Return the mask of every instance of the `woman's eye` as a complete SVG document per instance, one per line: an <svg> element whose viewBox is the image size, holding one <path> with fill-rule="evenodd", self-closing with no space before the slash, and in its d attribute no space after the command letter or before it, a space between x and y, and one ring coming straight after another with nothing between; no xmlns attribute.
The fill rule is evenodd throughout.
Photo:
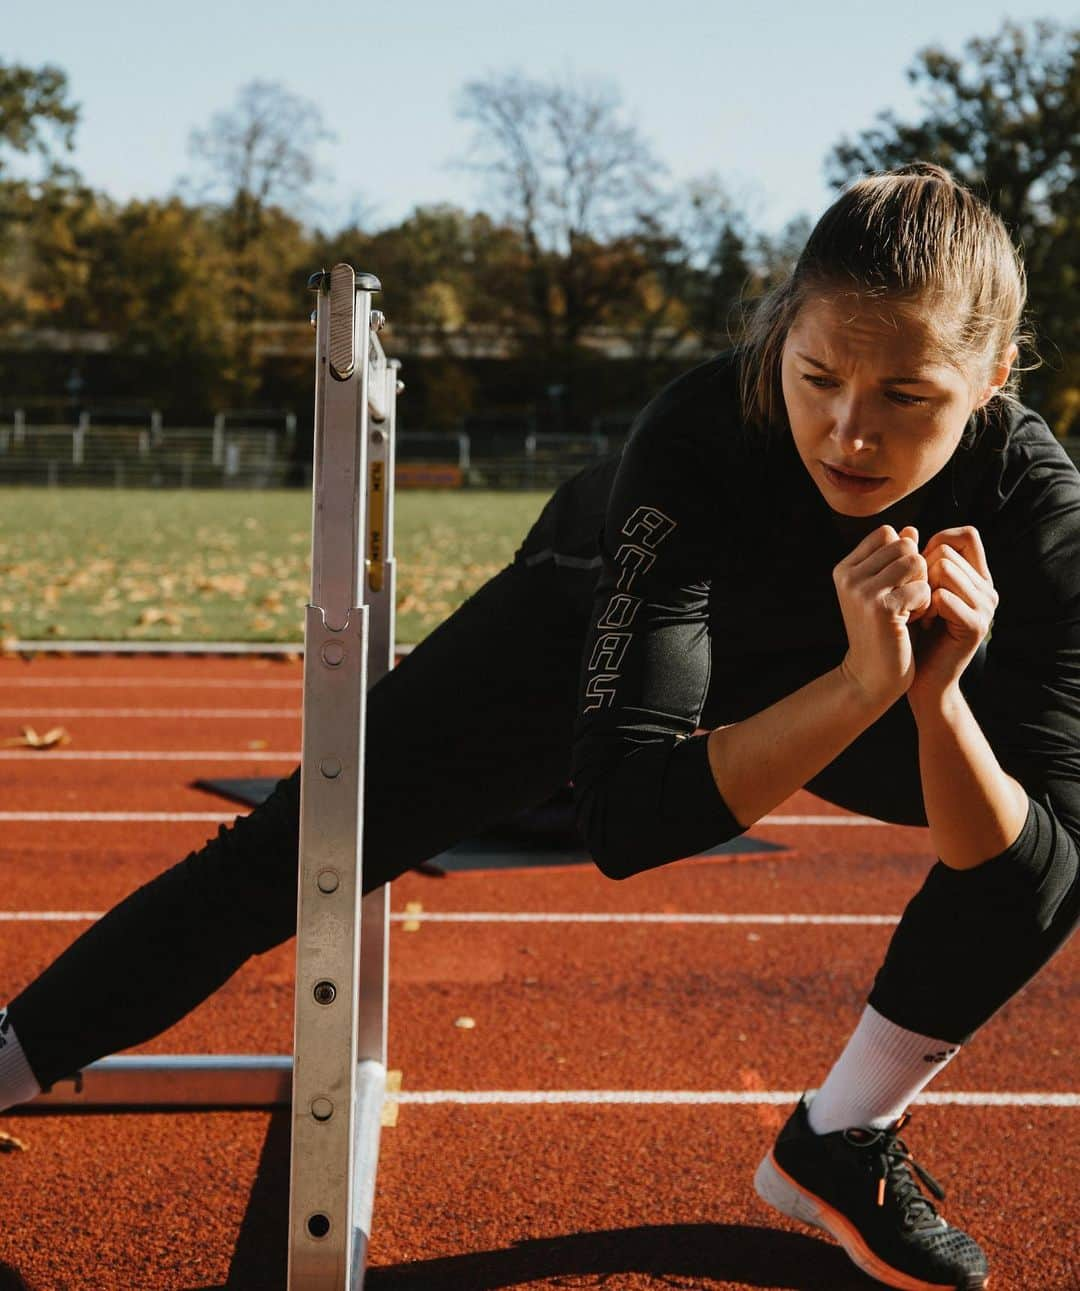
<svg viewBox="0 0 1080 1291"><path fill-rule="evenodd" d="M906 406L911 406L923 404L927 402L926 398L908 395L898 391L889 391L888 393L891 399L896 402Z"/></svg>
<svg viewBox="0 0 1080 1291"><path fill-rule="evenodd" d="M908 395L899 391L892 390L885 392L890 400L903 406L916 406L929 402L926 398L918 396ZM828 389L834 386L835 382L830 378L812 374L803 374L802 379L810 384L814 389Z"/></svg>

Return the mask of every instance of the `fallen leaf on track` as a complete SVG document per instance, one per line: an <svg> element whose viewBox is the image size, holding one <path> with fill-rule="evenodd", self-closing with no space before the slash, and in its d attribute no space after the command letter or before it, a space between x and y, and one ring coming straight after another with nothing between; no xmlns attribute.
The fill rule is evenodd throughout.
<svg viewBox="0 0 1080 1291"><path fill-rule="evenodd" d="M26 747L45 750L51 748L71 743L71 737L64 727L53 728L40 736L31 726L23 726L22 735L0 741L4 747Z"/></svg>
<svg viewBox="0 0 1080 1291"><path fill-rule="evenodd" d="M27 1150L26 1144L19 1139L0 1130L0 1152L18 1152Z"/></svg>

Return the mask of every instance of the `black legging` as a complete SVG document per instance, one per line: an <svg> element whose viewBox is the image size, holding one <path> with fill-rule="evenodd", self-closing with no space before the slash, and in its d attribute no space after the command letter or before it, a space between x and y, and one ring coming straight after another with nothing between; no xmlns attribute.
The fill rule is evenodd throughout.
<svg viewBox="0 0 1080 1291"><path fill-rule="evenodd" d="M588 597L581 574L515 563L491 580L369 692L364 833L364 888L369 891L500 819L549 798L567 783ZM82 935L9 1005L9 1014L35 1076L46 1087L101 1056L142 1043L178 1020L227 980L249 957L278 945L295 932L300 771L281 781L269 799L177 864L133 893ZM877 1009L902 1025L948 1041L962 1041L1038 970L1076 922L1080 885L1059 875L1053 918L1040 918L1027 876L997 873L991 866L956 874L939 864L906 911L870 998ZM842 805L870 811L883 779L868 783L865 768L877 764L852 749L811 786ZM917 766L905 780L907 796L918 793ZM761 705L778 682L774 675L761 688ZM905 805L915 819L921 812L921 799ZM877 733L897 748L886 724ZM711 695L705 720L718 708Z"/></svg>

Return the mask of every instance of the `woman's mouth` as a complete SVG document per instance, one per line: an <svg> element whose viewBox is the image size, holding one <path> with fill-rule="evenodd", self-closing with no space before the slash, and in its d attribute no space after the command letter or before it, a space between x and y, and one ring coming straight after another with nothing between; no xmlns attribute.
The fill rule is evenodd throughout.
<svg viewBox="0 0 1080 1291"><path fill-rule="evenodd" d="M834 466L826 462L821 463L827 480L833 487L848 492L869 493L883 486L888 480L888 476L874 476L856 473L843 468Z"/></svg>

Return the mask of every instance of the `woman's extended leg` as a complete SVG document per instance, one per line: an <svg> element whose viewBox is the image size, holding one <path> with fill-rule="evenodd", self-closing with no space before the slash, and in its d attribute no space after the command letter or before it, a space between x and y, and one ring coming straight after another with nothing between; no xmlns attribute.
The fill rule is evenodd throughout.
<svg viewBox="0 0 1080 1291"><path fill-rule="evenodd" d="M376 887L483 827L551 795L567 781L584 621L566 593L565 579L551 564L533 568L518 562L499 573L371 690L368 703L364 835L364 889ZM143 1042L178 1020L231 976L251 956L279 944L295 931L299 771L280 782L267 802L128 897L76 941L11 1003L7 1014L37 1080L45 1087L98 1057Z"/></svg>

